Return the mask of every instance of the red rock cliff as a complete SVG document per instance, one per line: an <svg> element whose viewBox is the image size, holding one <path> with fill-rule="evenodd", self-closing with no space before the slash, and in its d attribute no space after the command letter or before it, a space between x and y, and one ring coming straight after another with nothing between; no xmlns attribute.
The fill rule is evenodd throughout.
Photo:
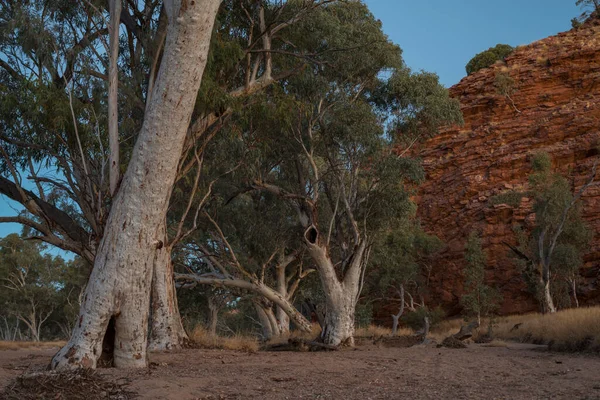
<svg viewBox="0 0 600 400"><path fill-rule="evenodd" d="M530 201L525 198L518 210L505 205L492 206L490 198L507 190L525 188L530 170L531 155L544 150L552 156L554 168L569 177L574 191L581 187L589 176L600 142L600 25L587 23L584 27L541 40L519 48L506 59L506 64L499 63L465 78L450 90L452 96L460 101L465 121L464 126L449 128L425 143L421 151L428 179L420 189L417 199L420 217L426 230L434 233L447 243L447 249L437 257L436 268L431 277L430 295L432 304L441 304L452 313L460 310L458 303L463 291L464 244L471 230L483 232L484 247L488 255L487 281L501 289L505 299L501 310L503 314L537 310L537 304L527 291L517 268L511 260L504 242L516 243L512 227L516 223L531 221ZM593 244L585 256L584 283L578 288L584 305L600 301L600 187L587 189L582 201L584 217L594 232ZM508 74L514 81L512 101L499 93L496 84L498 74Z"/></svg>

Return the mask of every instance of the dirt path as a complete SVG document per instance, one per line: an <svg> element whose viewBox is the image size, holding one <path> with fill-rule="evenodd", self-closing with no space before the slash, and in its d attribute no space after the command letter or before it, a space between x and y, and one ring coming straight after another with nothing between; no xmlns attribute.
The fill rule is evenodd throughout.
<svg viewBox="0 0 600 400"><path fill-rule="evenodd" d="M214 350L187 350L176 353L153 355L151 368L143 371L123 371L107 369L101 371L107 380L127 382L127 388L145 399L413 399L600 399L600 357L542 352L520 346L498 347L485 347L471 345L466 349L439 349L430 347L392 348L362 347L356 350L323 353L262 352L251 354ZM48 350L0 351L0 384L3 388L12 378L25 371L44 368L54 351Z"/></svg>

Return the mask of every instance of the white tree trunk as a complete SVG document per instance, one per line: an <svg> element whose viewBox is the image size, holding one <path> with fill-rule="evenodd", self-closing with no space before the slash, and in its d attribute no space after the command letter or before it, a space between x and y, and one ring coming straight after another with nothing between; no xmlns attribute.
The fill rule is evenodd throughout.
<svg viewBox="0 0 600 400"><path fill-rule="evenodd" d="M555 313L556 309L551 295L550 284L549 280L546 282L542 282L543 286L542 300L543 302L544 312L551 313Z"/></svg>
<svg viewBox="0 0 600 400"><path fill-rule="evenodd" d="M552 298L550 287L550 265L542 261L541 264L541 277L540 282L542 286L543 293L542 294L542 298L544 313L552 313L557 312Z"/></svg>
<svg viewBox="0 0 600 400"><path fill-rule="evenodd" d="M280 295L289 300L291 300L288 294L287 282L286 277L286 266L282 265L277 267L276 272L276 279L277 277L276 288ZM276 317L279 331L281 335L285 335L289 334L290 330L290 318L280 306L276 306Z"/></svg>
<svg viewBox="0 0 600 400"><path fill-rule="evenodd" d="M219 308L217 304L214 300L212 296L208 296L208 301L209 315L208 328L209 332L212 336L216 336L217 332L218 316Z"/></svg>
<svg viewBox="0 0 600 400"><path fill-rule="evenodd" d="M148 349L154 351L161 351L181 348L184 343L189 340L188 336L183 327L178 307L177 299L173 276L173 266L171 257L172 247L165 246L161 249L157 250L153 271L151 307L151 329L148 344Z"/></svg>
<svg viewBox="0 0 600 400"><path fill-rule="evenodd" d="M265 309L259 304L255 302L254 305L262 327L264 340L270 340L274 335L273 329L269 318L267 314Z"/></svg>
<svg viewBox="0 0 600 400"><path fill-rule="evenodd" d="M176 177L178 163L205 66L214 22L220 0L165 1L165 9L169 19L165 49L151 102L149 106L126 173L111 208L104 235L99 246L76 326L69 342L53 358L51 368L95 368L102 351L102 342L111 317L115 321L114 362L115 367L145 367L147 363L146 353L151 280L157 251L162 245L159 229L165 218L170 194Z"/></svg>
<svg viewBox="0 0 600 400"><path fill-rule="evenodd" d="M339 280L332 262L325 247L307 240L306 244L310 255L317 267L321 280L326 300L326 312L324 325L321 335L323 343L336 346L342 344L354 345L354 320L356 303L360 289L361 270L367 242L362 242L355 251L353 260L347 271L343 281Z"/></svg>

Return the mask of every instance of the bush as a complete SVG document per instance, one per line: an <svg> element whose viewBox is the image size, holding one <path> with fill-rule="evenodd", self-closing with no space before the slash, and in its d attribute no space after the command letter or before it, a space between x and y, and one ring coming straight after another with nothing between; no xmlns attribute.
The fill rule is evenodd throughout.
<svg viewBox="0 0 600 400"><path fill-rule="evenodd" d="M413 312L409 313L402 317L402 320L407 326L416 331L423 328L424 322L424 317L427 316L430 322L430 328L432 328L443 320L445 316L445 312L441 308L437 307L435 309L431 310L422 307Z"/></svg>
<svg viewBox="0 0 600 400"><path fill-rule="evenodd" d="M466 71L468 75L470 75L484 68L488 68L498 61L502 61L515 50L512 46L504 44L498 44L496 46L478 54L470 60L466 67Z"/></svg>

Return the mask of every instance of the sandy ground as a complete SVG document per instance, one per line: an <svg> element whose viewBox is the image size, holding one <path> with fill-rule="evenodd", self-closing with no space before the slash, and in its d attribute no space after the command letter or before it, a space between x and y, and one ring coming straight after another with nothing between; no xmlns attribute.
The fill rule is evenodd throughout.
<svg viewBox="0 0 600 400"><path fill-rule="evenodd" d="M484 347L473 344L466 349L450 349L430 347L382 348L368 346L336 352L318 353L279 352L240 353L231 351L189 349L172 353L151 355L150 369L129 371L104 369L100 372L107 380L120 382L142 399L403 399L600 399L600 357L546 352L517 344L506 347ZM4 387L20 373L43 369L49 362L54 350L0 350L0 386Z"/></svg>

